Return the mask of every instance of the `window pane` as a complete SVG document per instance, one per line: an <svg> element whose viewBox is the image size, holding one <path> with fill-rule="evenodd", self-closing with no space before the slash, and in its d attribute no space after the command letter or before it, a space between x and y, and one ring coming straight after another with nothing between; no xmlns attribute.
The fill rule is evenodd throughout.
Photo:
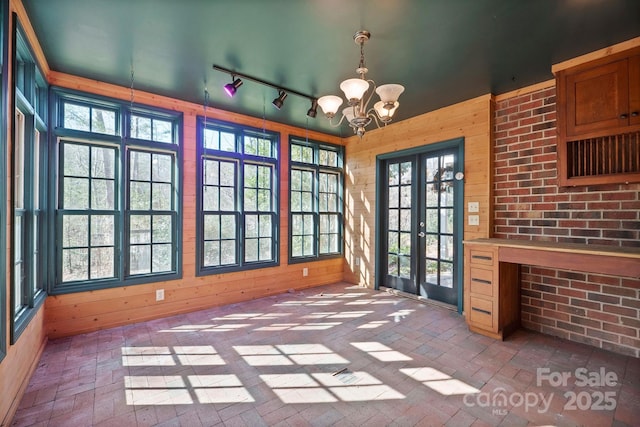
<svg viewBox="0 0 640 427"><path fill-rule="evenodd" d="M215 241L208 241L204 243L203 266L207 267L210 266L220 266L220 241Z"/></svg>
<svg viewBox="0 0 640 427"><path fill-rule="evenodd" d="M172 244L154 244L152 248L153 252L152 272L165 272L173 270L172 263Z"/></svg>
<svg viewBox="0 0 640 427"><path fill-rule="evenodd" d="M91 208L97 210L113 210L115 205L114 185L114 181L110 180L99 180L95 179L91 181L92 186L91 191Z"/></svg>
<svg viewBox="0 0 640 427"><path fill-rule="evenodd" d="M130 162L129 166L130 172L130 179L134 180L143 181L150 181L151 177L151 154L146 152L134 151L130 151Z"/></svg>
<svg viewBox="0 0 640 427"><path fill-rule="evenodd" d="M256 211L258 206L258 200L257 190L245 189L244 194L245 195L244 202L244 207L245 211Z"/></svg>
<svg viewBox="0 0 640 427"><path fill-rule="evenodd" d="M246 154L257 155L258 153L258 140L256 137L250 136L245 136L244 139L244 151Z"/></svg>
<svg viewBox="0 0 640 427"><path fill-rule="evenodd" d="M89 146L65 143L63 147L64 153L64 175L66 176L89 177Z"/></svg>
<svg viewBox="0 0 640 427"><path fill-rule="evenodd" d="M153 119L153 140L160 142L173 143L172 122L168 121Z"/></svg>
<svg viewBox="0 0 640 427"><path fill-rule="evenodd" d="M230 188L224 187L220 189L220 210L225 211L231 211L235 210L235 188Z"/></svg>
<svg viewBox="0 0 640 427"><path fill-rule="evenodd" d="M172 200L172 188L171 184L158 184L154 183L152 186L153 195L152 198L152 210L171 210Z"/></svg>
<svg viewBox="0 0 640 427"><path fill-rule="evenodd" d="M111 215L91 215L91 246L114 246L114 217Z"/></svg>
<svg viewBox="0 0 640 427"><path fill-rule="evenodd" d="M225 151L234 152L236 151L235 140L235 136L233 133L221 132L220 135L220 150Z"/></svg>
<svg viewBox="0 0 640 427"><path fill-rule="evenodd" d="M215 130L208 129L204 129L204 138L203 144L205 148L210 149L219 149L219 132Z"/></svg>
<svg viewBox="0 0 640 427"><path fill-rule="evenodd" d="M107 110L96 108L92 108L92 131L94 132L107 134L112 135L116 135L116 115L115 111Z"/></svg>
<svg viewBox="0 0 640 427"><path fill-rule="evenodd" d="M89 107L68 103L64 103L63 111L63 126L68 129L72 129L86 131L90 131L90 109Z"/></svg>
<svg viewBox="0 0 640 427"><path fill-rule="evenodd" d="M131 245L130 250L130 274L143 274L151 272L151 249L150 245Z"/></svg>
<svg viewBox="0 0 640 427"><path fill-rule="evenodd" d="M235 186L236 181L235 174L235 167L234 163L228 162L220 162L220 185L225 186Z"/></svg>
<svg viewBox="0 0 640 427"><path fill-rule="evenodd" d="M88 249L64 249L62 255L62 281L64 282L80 280L88 280Z"/></svg>
<svg viewBox="0 0 640 427"><path fill-rule="evenodd" d="M236 264L236 246L235 241L221 241L221 264L223 265Z"/></svg>
<svg viewBox="0 0 640 427"><path fill-rule="evenodd" d="M209 240L220 239L220 219L219 215L204 215L204 239Z"/></svg>
<svg viewBox="0 0 640 427"><path fill-rule="evenodd" d="M219 185L219 162L211 160L204 160L203 164L204 168L204 174L203 183L206 185Z"/></svg>
<svg viewBox="0 0 640 427"><path fill-rule="evenodd" d="M62 244L64 248L73 247L84 247L88 246L88 215L63 215Z"/></svg>
<svg viewBox="0 0 640 427"><path fill-rule="evenodd" d="M151 191L150 183L146 182L135 182L131 181L130 184L130 210L150 210Z"/></svg>
<svg viewBox="0 0 640 427"><path fill-rule="evenodd" d="M262 237L271 237L273 232L272 227L271 215L260 215L259 220L260 225L259 226L259 236Z"/></svg>
<svg viewBox="0 0 640 427"><path fill-rule="evenodd" d="M258 237L258 215L245 215L245 238L254 238Z"/></svg>
<svg viewBox="0 0 640 427"><path fill-rule="evenodd" d="M103 248L91 248L91 265L90 278L95 279L113 277L114 275L114 249L111 247L107 247Z"/></svg>
<svg viewBox="0 0 640 427"><path fill-rule="evenodd" d="M235 216L231 215L221 215L221 239L236 239L236 225Z"/></svg>
<svg viewBox="0 0 640 427"><path fill-rule="evenodd" d="M172 217L169 215L153 215L153 225L152 238L154 243L171 243L172 239Z"/></svg>
<svg viewBox="0 0 640 427"><path fill-rule="evenodd" d="M290 153L290 157L291 161L296 162L300 162L301 160L301 151L302 147L298 145L294 144L291 144Z"/></svg>
<svg viewBox="0 0 640 427"><path fill-rule="evenodd" d="M151 130L151 119L149 118L133 115L131 115L130 118L131 122L130 131L131 137L139 139L150 140L152 139Z"/></svg>
<svg viewBox="0 0 640 427"><path fill-rule="evenodd" d="M216 187L203 187L203 208L201 208L205 211L219 211L219 189Z"/></svg>
<svg viewBox="0 0 640 427"><path fill-rule="evenodd" d="M114 167L115 161L115 150L111 148L95 147L91 147L91 176L95 178L102 178L113 179L115 175Z"/></svg>
<svg viewBox="0 0 640 427"><path fill-rule="evenodd" d="M155 182L160 182L171 183L172 179L172 156L168 155L158 154L153 154L152 167L153 174L152 175L152 180Z"/></svg>
<svg viewBox="0 0 640 427"><path fill-rule="evenodd" d="M260 238L259 241L259 260L262 261L267 261L272 259L272 240L269 238Z"/></svg>
<svg viewBox="0 0 640 427"><path fill-rule="evenodd" d="M151 215L131 215L130 220L130 243L151 243Z"/></svg>
<svg viewBox="0 0 640 427"><path fill-rule="evenodd" d="M63 209L89 209L89 179L75 178L64 178L63 183L64 187L63 192Z"/></svg>
<svg viewBox="0 0 640 427"><path fill-rule="evenodd" d="M259 260L258 253L258 239L249 239L245 241L245 262L251 262Z"/></svg>

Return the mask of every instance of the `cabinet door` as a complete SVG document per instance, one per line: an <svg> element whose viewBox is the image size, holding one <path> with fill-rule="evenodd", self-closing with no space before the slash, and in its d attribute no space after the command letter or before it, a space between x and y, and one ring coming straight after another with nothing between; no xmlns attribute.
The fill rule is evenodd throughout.
<svg viewBox="0 0 640 427"><path fill-rule="evenodd" d="M630 125L636 125L640 124L640 55L629 57L629 99Z"/></svg>
<svg viewBox="0 0 640 427"><path fill-rule="evenodd" d="M566 133L572 136L604 129L629 125L629 87L628 60L624 59L601 66L571 73L566 75L567 114Z"/></svg>

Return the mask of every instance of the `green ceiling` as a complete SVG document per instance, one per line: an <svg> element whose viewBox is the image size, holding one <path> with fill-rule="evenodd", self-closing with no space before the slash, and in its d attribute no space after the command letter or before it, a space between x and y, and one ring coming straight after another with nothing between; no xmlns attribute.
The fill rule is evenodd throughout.
<svg viewBox="0 0 640 427"><path fill-rule="evenodd" d="M134 72L134 88L202 104L206 85L211 95L210 106L300 126L347 136L352 133L348 128L332 129L321 113L314 119L307 119L308 100L290 94L281 110L276 110L270 103L277 96L276 90L247 81L233 99L225 96L220 88L230 81L230 77L211 68L216 64L313 96L340 94L338 86L343 79L354 77L360 51L351 36L359 29L369 30L373 35L364 48L370 77L378 83L400 83L407 89L401 97L396 120L401 120L489 92L498 94L552 78L552 64L635 37L640 36L640 0L181 0L22 0L52 70L130 87L132 65Z"/></svg>

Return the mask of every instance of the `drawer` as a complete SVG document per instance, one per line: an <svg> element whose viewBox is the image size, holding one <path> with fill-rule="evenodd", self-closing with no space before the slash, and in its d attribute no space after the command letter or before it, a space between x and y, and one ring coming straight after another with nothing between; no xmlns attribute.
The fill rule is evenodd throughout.
<svg viewBox="0 0 640 427"><path fill-rule="evenodd" d="M493 270L489 270L471 267L469 281L470 279L470 292L484 295L489 296L493 296L493 285L494 281L493 274Z"/></svg>
<svg viewBox="0 0 640 427"><path fill-rule="evenodd" d="M494 326L493 305L492 301L470 296L470 306L469 310L470 322L478 326L494 330Z"/></svg>
<svg viewBox="0 0 640 427"><path fill-rule="evenodd" d="M477 265L494 266L494 252L485 250L470 249L470 263Z"/></svg>

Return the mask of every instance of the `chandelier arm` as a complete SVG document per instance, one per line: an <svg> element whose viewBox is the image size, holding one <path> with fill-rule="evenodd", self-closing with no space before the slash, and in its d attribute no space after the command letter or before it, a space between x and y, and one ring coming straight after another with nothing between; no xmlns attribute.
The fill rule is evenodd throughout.
<svg viewBox="0 0 640 427"><path fill-rule="evenodd" d="M362 104L362 111L366 111L367 109L367 107L373 96L377 87L375 82L373 80L369 79L366 80L366 81L373 85L373 86L366 100L367 101Z"/></svg>
<svg viewBox="0 0 640 427"><path fill-rule="evenodd" d="M367 116L372 117L374 120L378 129L380 129L382 126L380 124L378 116L374 109L372 108L367 112ZM386 123L384 123L384 126L386 126Z"/></svg>
<svg viewBox="0 0 640 427"><path fill-rule="evenodd" d="M337 127L341 125L345 118L345 117L346 116L342 115L339 121L336 123L333 122L333 118L329 119L329 123L331 127Z"/></svg>

